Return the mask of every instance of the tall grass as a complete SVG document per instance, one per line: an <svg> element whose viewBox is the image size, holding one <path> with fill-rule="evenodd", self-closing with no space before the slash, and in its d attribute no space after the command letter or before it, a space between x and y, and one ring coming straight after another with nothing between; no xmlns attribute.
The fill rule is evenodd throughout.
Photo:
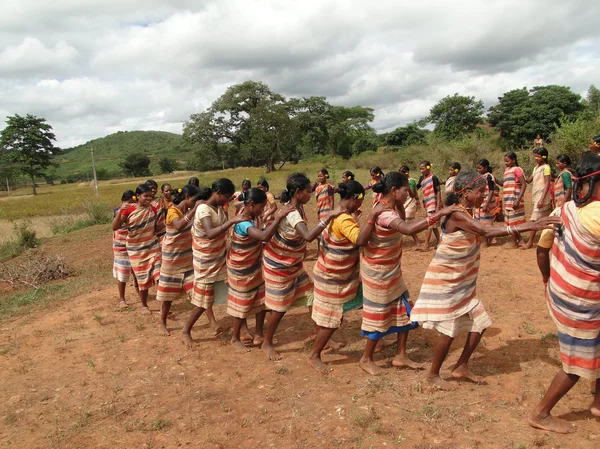
<svg viewBox="0 0 600 449"><path fill-rule="evenodd" d="M31 229L31 223L27 221L22 221L21 223L13 223L15 239L0 245L0 263L18 256L28 249L37 247L41 241L36 236L36 231Z"/></svg>

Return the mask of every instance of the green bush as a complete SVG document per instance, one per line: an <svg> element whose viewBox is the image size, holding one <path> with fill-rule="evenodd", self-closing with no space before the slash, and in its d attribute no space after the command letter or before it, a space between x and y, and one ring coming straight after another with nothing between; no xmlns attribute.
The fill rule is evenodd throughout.
<svg viewBox="0 0 600 449"><path fill-rule="evenodd" d="M589 142L595 136L600 134L600 116L590 120L579 119L574 121L561 120L561 125L551 137L551 142L547 146L550 153L551 162L558 154L566 154L570 156L573 163L573 167L576 167L578 161L584 153L588 151Z"/></svg>
<svg viewBox="0 0 600 449"><path fill-rule="evenodd" d="M88 218L92 225L110 223L113 217L113 210L111 206L106 203L101 202L94 200L87 200L83 202L83 207Z"/></svg>
<svg viewBox="0 0 600 449"><path fill-rule="evenodd" d="M39 246L40 241L36 236L36 232L30 228L31 223L27 221L22 221L19 223L14 223L14 232L16 236L16 239L0 245L0 261L5 261L18 256L28 249Z"/></svg>

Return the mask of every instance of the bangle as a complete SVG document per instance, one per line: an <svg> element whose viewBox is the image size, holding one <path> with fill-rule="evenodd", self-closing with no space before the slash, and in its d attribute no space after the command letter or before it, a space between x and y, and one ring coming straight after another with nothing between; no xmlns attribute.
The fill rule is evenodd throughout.
<svg viewBox="0 0 600 449"><path fill-rule="evenodd" d="M327 227L327 223L322 219L320 220L319 221L318 226L325 228Z"/></svg>
<svg viewBox="0 0 600 449"><path fill-rule="evenodd" d="M190 219L188 215L184 215L186 216L184 218L187 223L190 223L191 221L191 217Z"/></svg>
<svg viewBox="0 0 600 449"><path fill-rule="evenodd" d="M512 236L513 234L513 230L511 226L506 226L506 231L509 236Z"/></svg>
<svg viewBox="0 0 600 449"><path fill-rule="evenodd" d="M426 220L428 227L434 226L437 221L437 219L432 215L430 216L426 216Z"/></svg>
<svg viewBox="0 0 600 449"><path fill-rule="evenodd" d="M375 223L375 221L373 220L367 220L367 224L370 225L374 225Z"/></svg>

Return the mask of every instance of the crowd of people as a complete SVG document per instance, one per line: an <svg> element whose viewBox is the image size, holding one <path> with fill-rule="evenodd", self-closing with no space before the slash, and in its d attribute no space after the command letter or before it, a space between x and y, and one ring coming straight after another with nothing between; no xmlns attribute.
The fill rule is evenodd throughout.
<svg viewBox="0 0 600 449"><path fill-rule="evenodd" d="M116 209L113 222L114 274L118 285L120 306L126 307L125 288L131 277L139 293L143 314L149 314L148 289L156 283L160 312L160 333L170 335L166 324L172 302L187 294L193 306L180 334L185 345L193 347L192 328L204 313L216 332L223 332L212 312L213 306L227 303L227 313L235 319L230 343L237 352L246 352L250 346L260 346L269 360L280 360L274 338L281 321L292 307L308 307L317 333L307 362L320 373L330 371L321 354L328 347L338 345L331 338L348 312L362 310L361 333L367 343L358 364L367 374L378 375L383 371L373 358L385 335L395 336L396 352L391 365L412 369L425 368L408 357L406 346L409 333L419 326L439 332L431 365L426 368L426 380L439 389L455 389L456 383L441 379L440 369L456 336L467 333L465 345L451 372L452 378L480 383L486 380L470 371L469 360L492 321L476 291L481 246L494 244L497 237L510 236L509 248L532 248L537 231L542 232L537 249L537 261L547 292L549 312L557 326L563 366L529 419L531 426L557 432L569 432L569 424L549 414L556 403L582 376L594 380L598 387L590 412L600 417L600 172L600 135L573 171L568 155L555 157L557 173L549 167L549 153L542 145L533 149L536 167L528 177L519 166L516 153L505 154L502 180L494 176L489 160L481 159L475 168L466 168L457 163L450 164L445 184L434 175L429 160L419 163L420 179L411 178L409 166L385 173L379 166L370 170L371 181L363 186L351 171L345 171L338 186L331 185L327 169L321 169L314 184L302 172L291 175L277 201L263 178L253 187L248 179L237 192L232 180L219 178L209 187L201 187L195 177L178 190L164 183L159 196L157 183L151 180L122 195L122 205ZM420 246L418 232L427 231L420 250L429 250L432 233L437 244L416 301L412 301L402 273L403 236L410 236ZM317 260L310 276L304 264L309 243L318 240ZM304 211L314 192L316 199L317 224L309 225ZM525 220L524 195L528 184L532 184L532 216ZM373 207L364 214L366 191L373 191ZM248 330L247 319L255 317L255 332Z"/></svg>

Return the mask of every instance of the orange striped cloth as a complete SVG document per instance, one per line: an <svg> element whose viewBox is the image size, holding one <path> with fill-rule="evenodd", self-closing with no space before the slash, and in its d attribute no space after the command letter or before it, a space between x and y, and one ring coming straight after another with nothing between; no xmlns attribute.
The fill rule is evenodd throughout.
<svg viewBox="0 0 600 449"><path fill-rule="evenodd" d="M552 248L551 269L547 292L547 297L549 312L558 329L560 355L565 373L578 375L592 380L600 378L600 231L600 222L599 215L595 214L596 229L592 231L583 225L579 214L586 208L592 208L594 204L589 204L578 210L574 202L570 200L554 213L563 218L562 238L556 231Z"/></svg>
<svg viewBox="0 0 600 449"><path fill-rule="evenodd" d="M498 204L497 198L493 191L490 188L490 180L495 184L495 179L491 173L486 173L485 176L486 178L484 201L490 196L491 191L491 196L490 200L488 204L487 210L479 209L475 210L474 218L481 222L482 225L487 226L492 226L494 219L494 212Z"/></svg>
<svg viewBox="0 0 600 449"><path fill-rule="evenodd" d="M244 201L240 201L238 200L239 196L244 192L242 191L235 191L233 197L233 203L235 214L236 215L240 215L244 208Z"/></svg>
<svg viewBox="0 0 600 449"><path fill-rule="evenodd" d="M514 204L521 192L521 185L517 183L520 177L524 176L523 171L520 167L509 167L504 170L503 179L503 201L505 225L510 226L515 226L526 222L524 205L522 200L516 208Z"/></svg>
<svg viewBox="0 0 600 449"><path fill-rule="evenodd" d="M428 214L435 213L437 206L437 201L435 188L433 178L434 174L429 174L421 181L421 185L423 196L423 204L425 209Z"/></svg>
<svg viewBox="0 0 600 449"><path fill-rule="evenodd" d="M168 211L166 222L166 233L162 243L162 263L156 299L159 301L173 301L178 299L183 291L188 292L190 294L194 284L194 276L191 227L192 223L186 224L183 230L179 231L174 227L172 219L179 219L183 218L183 213L175 206L171 206Z"/></svg>
<svg viewBox="0 0 600 449"><path fill-rule="evenodd" d="M441 241L426 272L419 296L412 311L411 319L421 322L424 328L435 329L442 333L451 337L455 337L462 332L481 332L491 325L491 320L477 296L476 285L480 263L480 240L478 236L464 231L447 232L442 224Z"/></svg>
<svg viewBox="0 0 600 449"><path fill-rule="evenodd" d="M155 208L157 216L156 223L156 236L160 246L161 244L166 232L165 215L165 204L162 197L158 197L153 199L151 205Z"/></svg>
<svg viewBox="0 0 600 449"><path fill-rule="evenodd" d="M134 205L123 212L123 214L126 218L127 233L126 246L132 270L138 282L139 290L148 290L159 279L161 262L161 255L159 246L155 234L156 210L151 206L144 207L139 205Z"/></svg>
<svg viewBox="0 0 600 449"><path fill-rule="evenodd" d="M263 272L265 283L265 304L268 309L280 312L287 312L290 307L300 305L312 303L313 289L313 283L305 271L303 262L307 247L307 242L296 232L295 227L298 223L306 220L303 208L293 211L280 221L277 231L265 246L263 256Z"/></svg>
<svg viewBox="0 0 600 449"><path fill-rule="evenodd" d="M537 204L542 198L545 187L545 174L550 174L550 169L549 165L545 164L535 168L533 173L532 190L532 196L533 210L531 218L531 221L536 221L543 217L549 216L552 211L550 193L548 190L542 202L542 207L538 208Z"/></svg>
<svg viewBox="0 0 600 449"><path fill-rule="evenodd" d="M447 179L445 185L445 189L446 193L449 193L454 192L454 185L456 180L456 176L452 176Z"/></svg>
<svg viewBox="0 0 600 449"><path fill-rule="evenodd" d="M194 280L194 285L191 303L196 306L206 309L215 304L224 303L226 298L215 298L215 283L225 281L227 277L226 254L227 233L225 232L213 239L208 239L205 235L202 223L202 218L210 218L213 227L218 227L228 220L221 206L214 208L207 204L202 204L197 207L191 231L192 237Z"/></svg>
<svg viewBox="0 0 600 449"><path fill-rule="evenodd" d="M554 186L554 208L560 208L565 202L566 195L567 189L565 186L563 179L563 175L567 174L572 177L570 170L565 169L558 175L555 181Z"/></svg>
<svg viewBox="0 0 600 449"><path fill-rule="evenodd" d="M129 281L132 272L126 245L127 236L128 234L127 228L124 224L121 228L113 232L113 276L117 281L125 283Z"/></svg>
<svg viewBox="0 0 600 449"><path fill-rule="evenodd" d="M227 313L234 317L244 319L252 316L264 310L264 300L265 290L261 264L263 243L237 232L238 226L235 226L231 236L230 247L227 253L228 304ZM258 217L251 223L258 230L262 230L262 220Z"/></svg>
<svg viewBox="0 0 600 449"><path fill-rule="evenodd" d="M393 220L401 218L396 210L387 209L378 217L373 234L362 250L360 271L363 285L363 300L362 335L376 340L389 333L406 331L417 326L410 321L408 305L409 294L402 275L401 264L403 237L401 233L388 227Z"/></svg>
<svg viewBox="0 0 600 449"><path fill-rule="evenodd" d="M339 328L344 311L344 304L356 299L359 290L360 280L359 255L359 248L346 237L341 238L335 235L331 230L334 222L339 219L353 219L350 215L345 214L338 217L324 230L320 240L319 255L313 270L314 298L312 313L312 318L318 326L329 328ZM358 304L355 309L362 304Z"/></svg>
<svg viewBox="0 0 600 449"><path fill-rule="evenodd" d="M317 206L317 214L319 219L324 219L331 211L334 207L334 190L333 186L327 183L328 184L318 184L315 189L315 195Z"/></svg>

